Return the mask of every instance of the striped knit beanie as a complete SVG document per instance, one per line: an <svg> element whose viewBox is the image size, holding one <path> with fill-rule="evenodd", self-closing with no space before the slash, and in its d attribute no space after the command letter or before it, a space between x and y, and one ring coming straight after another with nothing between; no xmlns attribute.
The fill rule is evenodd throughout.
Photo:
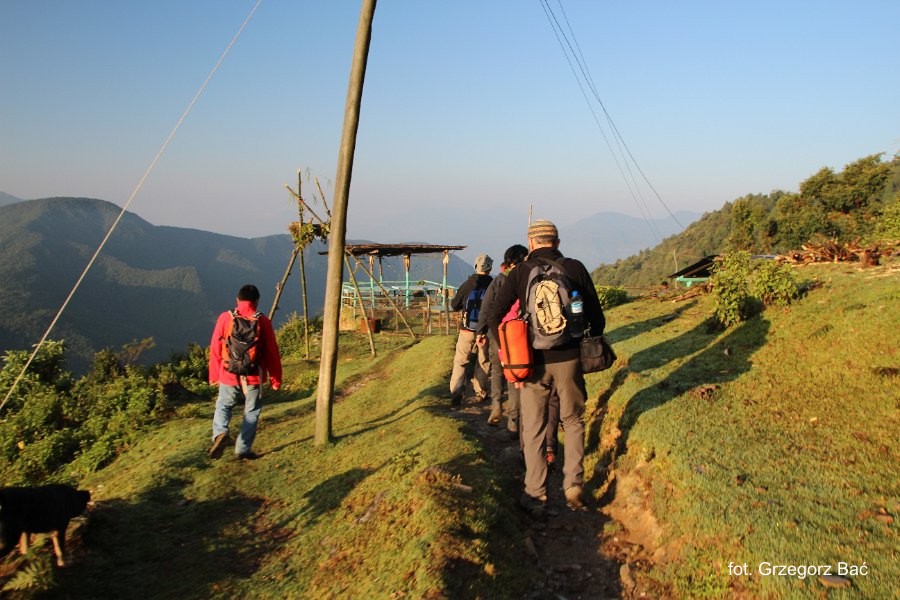
<svg viewBox="0 0 900 600"><path fill-rule="evenodd" d="M530 240L536 238L547 237L555 239L558 239L558 229L551 221L539 219L539 220L534 221L528 230L528 239Z"/></svg>

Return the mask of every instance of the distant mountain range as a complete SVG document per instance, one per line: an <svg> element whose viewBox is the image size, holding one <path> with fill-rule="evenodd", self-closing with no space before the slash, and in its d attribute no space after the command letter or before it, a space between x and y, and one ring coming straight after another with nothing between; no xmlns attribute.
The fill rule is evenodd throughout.
<svg viewBox="0 0 900 600"><path fill-rule="evenodd" d="M393 214L380 223L366 223L366 236L380 241L393 239L397 231L415 231L420 237L433 238L432 243L441 243L445 240L454 240L450 243L468 246L457 254L471 264L479 253L487 252L499 263L506 248L515 243L525 244L528 224L528 212L514 213L508 207L485 202L480 207L467 209L464 227L447 227L460 222L459 208L445 205L429 206L427 211L417 210L402 214ZM581 260L590 271L602 264L611 263L657 245L665 238L681 231L701 217L699 213L680 211L675 213L676 218L644 219L615 212L600 212L575 222L566 222L564 205L557 210L534 215L534 218L547 218L555 222L559 228L562 254Z"/></svg>
<svg viewBox="0 0 900 600"><path fill-rule="evenodd" d="M117 350L125 344L152 336L157 346L143 357L148 361L162 360L191 343L207 344L216 314L232 306L238 287L253 282L262 291L261 309L269 312L277 284L283 276L294 244L287 234L248 239L192 229L154 225L127 211L52 331L50 338L67 340L72 370L84 371L95 352L107 346ZM99 244L122 209L104 200L65 197L25 200L0 192L0 284L5 292L5 309L0 315L0 351L32 348L60 309ZM663 237L680 229L671 219L648 222L617 213L601 213L560 229L564 254L581 259L589 268L633 254L655 243L653 231ZM321 314L328 257L318 254L327 248L317 241L304 252L310 315ZM299 268L295 266L274 319L276 327L292 312L302 313ZM451 254L447 283L458 286L472 271L472 260L485 246L472 245L462 252ZM443 267L439 254L413 256L410 279L441 281ZM493 228L494 245L503 249L523 237L527 223L507 223L508 232ZM383 260L384 280L403 280L402 257ZM683 226L697 217L688 213L678 213ZM502 259L502 249L495 256L495 274ZM429 229L424 225L403 230L420 231ZM474 228L463 237L479 236ZM490 225L491 218L478 219Z"/></svg>
<svg viewBox="0 0 900 600"><path fill-rule="evenodd" d="M207 345L216 314L232 307L239 286L253 282L262 292L261 309L269 312L277 284L283 276L294 244L288 234L249 239L190 229L154 225L127 211L52 331L50 338L66 340L70 350L70 367L78 372L86 368L95 352L107 346L116 350L133 341L153 337L157 346L144 357L149 361L165 360L172 351L184 350L190 342ZM5 292L4 309L0 315L0 351L31 348L46 330L122 208L105 201L85 198L52 198L22 201L6 194L0 196L0 285ZM318 254L326 247L317 241L304 251L309 311L313 315L321 313L328 256ZM275 316L276 327L292 312L302 313L299 268L295 265ZM431 255L411 259L411 280L442 281L443 262ZM471 266L451 254L447 282L456 286L471 273ZM384 280L403 280L402 257L383 260Z"/></svg>
<svg viewBox="0 0 900 600"><path fill-rule="evenodd" d="M602 264L608 264L656 246L666 237L680 232L701 217L699 213L680 211L664 219L644 219L613 212L600 212L570 225L560 225L561 249L565 255L581 260L591 270Z"/></svg>
<svg viewBox="0 0 900 600"><path fill-rule="evenodd" d="M0 191L0 206L3 206L23 201L22 199L16 197L6 193Z"/></svg>

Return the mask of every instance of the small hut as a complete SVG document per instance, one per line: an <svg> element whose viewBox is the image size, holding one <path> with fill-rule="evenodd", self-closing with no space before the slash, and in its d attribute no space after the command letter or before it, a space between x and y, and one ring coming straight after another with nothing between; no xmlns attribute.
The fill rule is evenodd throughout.
<svg viewBox="0 0 900 600"><path fill-rule="evenodd" d="M705 257L689 266L667 277L671 279L675 279L676 282L684 284L687 288L695 284L707 282L711 275L711 270L717 255L711 255Z"/></svg>

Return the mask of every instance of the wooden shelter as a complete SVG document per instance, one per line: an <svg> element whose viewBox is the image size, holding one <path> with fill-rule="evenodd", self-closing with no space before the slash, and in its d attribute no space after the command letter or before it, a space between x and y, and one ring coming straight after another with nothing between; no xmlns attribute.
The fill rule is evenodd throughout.
<svg viewBox="0 0 900 600"><path fill-rule="evenodd" d="M369 311L369 317L374 317L376 309L381 305L387 304L396 309L392 296L398 296L402 301L404 309L410 309L415 298L422 298L429 309L447 313L450 293L454 286L448 286L447 277L450 251L466 249L466 246L407 243L390 244L373 243L369 244L345 244L345 255L354 259L356 263L368 276L369 281L356 282L351 269L350 275L351 281L342 283L342 304L353 311L353 319L357 316L357 310ZM442 280L439 282L422 280L410 282L410 267L412 255L432 254L443 253ZM383 275L382 258L403 256L404 274L404 281L385 281ZM378 262L378 274L376 278L375 264L376 258ZM327 254L326 250L319 254ZM363 257L369 258L364 262Z"/></svg>

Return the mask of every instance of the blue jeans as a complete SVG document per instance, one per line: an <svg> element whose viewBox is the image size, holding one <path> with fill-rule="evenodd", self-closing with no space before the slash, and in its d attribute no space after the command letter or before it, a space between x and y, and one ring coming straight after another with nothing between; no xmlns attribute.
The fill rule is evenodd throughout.
<svg viewBox="0 0 900 600"><path fill-rule="evenodd" d="M213 441L219 434L228 432L233 407L239 400L244 399L244 414L239 436L236 441L235 454L244 454L250 451L256 435L258 421L262 406L260 389L260 385L246 385L244 390L239 386L232 386L220 384L213 422Z"/></svg>

